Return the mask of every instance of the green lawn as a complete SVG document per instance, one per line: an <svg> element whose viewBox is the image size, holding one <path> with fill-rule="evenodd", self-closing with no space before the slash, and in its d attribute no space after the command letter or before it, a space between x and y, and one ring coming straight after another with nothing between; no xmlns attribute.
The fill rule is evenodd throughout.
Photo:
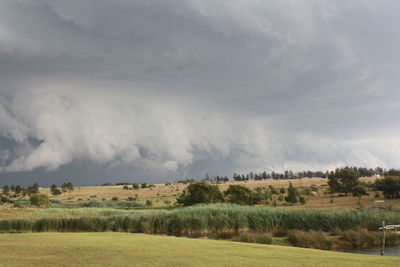
<svg viewBox="0 0 400 267"><path fill-rule="evenodd" d="M99 266L303 266L388 266L400 266L400 258L349 254L298 248L211 240L181 238L139 234L103 232L104 233L35 233L13 234L0 234L0 266Z"/></svg>

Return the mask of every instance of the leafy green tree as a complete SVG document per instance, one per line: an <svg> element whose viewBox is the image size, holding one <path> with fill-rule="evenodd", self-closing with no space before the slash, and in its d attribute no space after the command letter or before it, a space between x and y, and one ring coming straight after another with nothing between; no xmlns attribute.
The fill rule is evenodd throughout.
<svg viewBox="0 0 400 267"><path fill-rule="evenodd" d="M353 187L352 192L353 197L359 197L360 200L362 196L367 196L369 195L367 191L367 186L366 184L362 182L359 182Z"/></svg>
<svg viewBox="0 0 400 267"><path fill-rule="evenodd" d="M359 176L358 173L353 170L349 168L341 168L343 169L338 169L333 173L329 174L328 179L328 184L332 193L337 193L335 192L344 193L347 195L353 191L353 189L357 184L359 180Z"/></svg>
<svg viewBox="0 0 400 267"><path fill-rule="evenodd" d="M248 205L253 204L252 197L252 193L250 189L246 187L239 185L230 185L228 189L224 192L225 197L229 203L231 203L243 205Z"/></svg>
<svg viewBox="0 0 400 267"><path fill-rule="evenodd" d="M38 193L31 195L30 200L31 205L33 205L39 207L49 207L50 205L49 199L47 195Z"/></svg>
<svg viewBox="0 0 400 267"><path fill-rule="evenodd" d="M177 199L178 204L182 204L186 206L194 205L200 203L216 203L224 201L223 195L217 186L213 185L203 182L198 182L196 183L191 183L183 192Z"/></svg>
<svg viewBox="0 0 400 267"><path fill-rule="evenodd" d="M384 197L390 199L396 198L400 198L400 177L396 176L388 176L384 178L376 180L375 183L375 189L378 190L383 191Z"/></svg>
<svg viewBox="0 0 400 267"><path fill-rule="evenodd" d="M299 195L296 188L294 188L291 182L290 182L287 190L288 194L286 198L285 197L285 201L289 203L294 204L298 202L298 195Z"/></svg>

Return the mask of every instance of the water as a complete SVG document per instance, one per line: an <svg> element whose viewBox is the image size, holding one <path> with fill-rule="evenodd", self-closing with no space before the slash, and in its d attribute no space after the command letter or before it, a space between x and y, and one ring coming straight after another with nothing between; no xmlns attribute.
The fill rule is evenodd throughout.
<svg viewBox="0 0 400 267"><path fill-rule="evenodd" d="M351 250L342 251L342 252L359 254L378 255L380 255L380 248L373 248L369 249ZM395 256L400 257L400 247L387 247L389 248L385 248L385 256Z"/></svg>

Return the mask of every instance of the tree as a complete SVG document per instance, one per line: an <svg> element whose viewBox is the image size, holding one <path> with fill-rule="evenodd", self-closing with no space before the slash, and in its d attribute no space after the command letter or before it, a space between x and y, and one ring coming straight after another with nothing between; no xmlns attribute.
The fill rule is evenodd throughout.
<svg viewBox="0 0 400 267"><path fill-rule="evenodd" d="M400 170L392 169L388 170L386 173L385 171L385 176L396 176L400 177Z"/></svg>
<svg viewBox="0 0 400 267"><path fill-rule="evenodd" d="M365 196L369 195L366 188L367 188L367 186L366 184L362 182L359 182L353 187L352 192L353 197L359 197L360 200L362 196L367 195Z"/></svg>
<svg viewBox="0 0 400 267"><path fill-rule="evenodd" d="M384 197L389 199L396 198L400 198L400 177L396 176L388 176L383 179L379 179L375 181L375 189L378 190L383 191Z"/></svg>
<svg viewBox="0 0 400 267"><path fill-rule="evenodd" d="M138 184L134 183L132 185L133 190L139 190L140 188L140 186Z"/></svg>
<svg viewBox="0 0 400 267"><path fill-rule="evenodd" d="M53 196L57 196L62 194L61 190L59 189L58 189L56 184L52 184L51 188L50 186L50 191Z"/></svg>
<svg viewBox="0 0 400 267"><path fill-rule="evenodd" d="M208 184L204 182L199 182L195 183L191 183L182 193L177 200L178 203L187 206L194 205L200 203L214 203L223 202L224 200L223 196L221 192L217 186Z"/></svg>
<svg viewBox="0 0 400 267"><path fill-rule="evenodd" d="M67 189L70 194L74 189L74 187L72 183L70 182L68 182L67 185Z"/></svg>
<svg viewBox="0 0 400 267"><path fill-rule="evenodd" d="M51 194L55 189L57 189L57 185L56 184L52 184L50 187Z"/></svg>
<svg viewBox="0 0 400 267"><path fill-rule="evenodd" d="M285 197L285 201L289 203L294 204L298 202L298 193L296 189L297 188L294 188L291 182L290 182L287 190L288 194L286 198Z"/></svg>
<svg viewBox="0 0 400 267"><path fill-rule="evenodd" d="M61 190L63 194L64 193L65 194L68 190L68 185L65 183L64 182L61 186Z"/></svg>
<svg viewBox="0 0 400 267"><path fill-rule="evenodd" d="M252 204L252 193L250 189L246 187L239 185L230 185L228 189L224 192L224 194L228 202L231 203L243 205L248 205Z"/></svg>
<svg viewBox="0 0 400 267"><path fill-rule="evenodd" d="M329 178L328 184L332 193L337 193L335 192L344 193L347 195L353 191L353 189L357 184L359 180L359 176L358 173L353 170L349 168L344 168L342 169L338 169L330 174L329 173L328 180Z"/></svg>
<svg viewBox="0 0 400 267"><path fill-rule="evenodd" d="M38 194L39 192L39 185L38 183L34 183L34 184L28 187L28 194L30 195L34 194Z"/></svg>
<svg viewBox="0 0 400 267"><path fill-rule="evenodd" d="M283 187L281 187L279 191L280 191L280 194L285 194L286 193L286 189Z"/></svg>
<svg viewBox="0 0 400 267"><path fill-rule="evenodd" d="M19 185L18 184L15 188L15 195L17 196L21 194L22 192L22 187Z"/></svg>
<svg viewBox="0 0 400 267"><path fill-rule="evenodd" d="M303 205L305 205L306 204L306 200L304 196L300 196L299 198L299 202Z"/></svg>
<svg viewBox="0 0 400 267"><path fill-rule="evenodd" d="M49 199L47 195L38 193L31 195L30 200L31 205L33 205L39 207L49 207L50 205Z"/></svg>
<svg viewBox="0 0 400 267"><path fill-rule="evenodd" d="M150 200L146 200L145 206L146 205L148 207L152 207L153 206L153 202Z"/></svg>
<svg viewBox="0 0 400 267"><path fill-rule="evenodd" d="M3 186L3 194L5 195L9 195L10 191L10 187L8 185L4 185L6 186Z"/></svg>

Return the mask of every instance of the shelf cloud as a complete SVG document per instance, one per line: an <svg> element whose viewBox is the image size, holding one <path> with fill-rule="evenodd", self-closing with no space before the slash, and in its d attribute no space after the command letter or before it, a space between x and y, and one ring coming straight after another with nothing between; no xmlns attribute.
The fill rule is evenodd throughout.
<svg viewBox="0 0 400 267"><path fill-rule="evenodd" d="M400 98L398 70L400 66L398 26L400 21L396 11L400 6L397 1L293 1L232 0L228 1L96 0L79 1L39 0L0 0L0 184L13 182L28 183L38 180L47 183L68 178L78 184L90 184L125 179L156 182L185 178L202 178L205 174L230 176L234 172L265 170L331 169L343 165L398 167L400 160Z"/></svg>

